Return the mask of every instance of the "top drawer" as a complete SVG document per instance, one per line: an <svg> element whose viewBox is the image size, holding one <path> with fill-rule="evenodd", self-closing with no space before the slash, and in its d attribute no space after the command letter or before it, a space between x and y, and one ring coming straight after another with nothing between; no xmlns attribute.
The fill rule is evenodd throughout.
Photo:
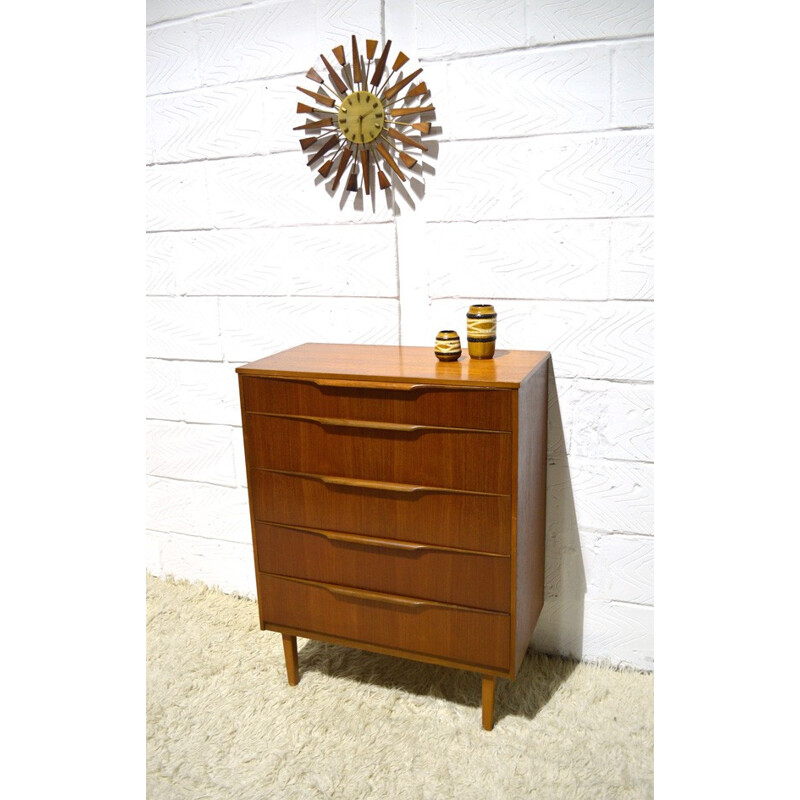
<svg viewBox="0 0 800 800"><path fill-rule="evenodd" d="M357 382L347 385L331 385L323 380L301 380L240 376L243 408L247 411L263 411L296 415L321 416L387 422L506 431L511 431L511 389L477 389L440 386L389 384L383 387L360 386Z"/></svg>

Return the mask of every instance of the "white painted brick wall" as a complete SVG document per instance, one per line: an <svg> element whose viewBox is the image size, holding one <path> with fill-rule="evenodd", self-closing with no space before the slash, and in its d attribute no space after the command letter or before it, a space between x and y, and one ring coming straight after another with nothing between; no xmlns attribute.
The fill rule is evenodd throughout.
<svg viewBox="0 0 800 800"><path fill-rule="evenodd" d="M550 349L554 368L549 409L546 604L533 643L544 650L646 669L653 668L654 441L653 261L653 9L652 0L450 0L270 0L147 0L146 136L147 568L157 574L173 574L253 596L255 590L235 366L305 341L430 344L437 330L450 326L464 333L466 308L474 300L492 300L499 311L498 348ZM321 54L351 35L386 40L420 61L437 109L431 160L426 171L404 187L394 204L390 192L343 203L315 182L296 141L296 87Z"/></svg>

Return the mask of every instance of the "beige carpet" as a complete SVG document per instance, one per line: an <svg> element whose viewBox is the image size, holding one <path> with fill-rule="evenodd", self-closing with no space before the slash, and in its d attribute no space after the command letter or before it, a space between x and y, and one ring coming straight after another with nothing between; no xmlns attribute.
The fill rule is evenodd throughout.
<svg viewBox="0 0 800 800"><path fill-rule="evenodd" d="M488 733L480 725L480 679L474 674L299 639L300 683L291 688L286 681L280 635L259 630L255 602L191 584L147 577L147 797L153 800L254 800L263 798L302 799L503 800L507 798L642 800L653 797L653 675L620 671L529 653L516 681L498 681L495 728Z"/></svg>

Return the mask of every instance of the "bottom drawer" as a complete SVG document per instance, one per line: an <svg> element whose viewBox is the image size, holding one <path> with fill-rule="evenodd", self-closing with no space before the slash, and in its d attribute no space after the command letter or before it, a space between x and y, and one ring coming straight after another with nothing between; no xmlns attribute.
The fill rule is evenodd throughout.
<svg viewBox="0 0 800 800"><path fill-rule="evenodd" d="M428 655L473 666L507 670L509 661L509 615L360 590L335 585L302 581L258 573L259 604L267 627L290 628L308 633L312 639L315 633L393 648L415 654Z"/></svg>
<svg viewBox="0 0 800 800"><path fill-rule="evenodd" d="M351 586L373 591L410 595L440 602L506 612L510 605L510 557L471 552L448 551L428 545L364 537L324 530L308 529L256 522L255 527L259 571L319 582Z"/></svg>

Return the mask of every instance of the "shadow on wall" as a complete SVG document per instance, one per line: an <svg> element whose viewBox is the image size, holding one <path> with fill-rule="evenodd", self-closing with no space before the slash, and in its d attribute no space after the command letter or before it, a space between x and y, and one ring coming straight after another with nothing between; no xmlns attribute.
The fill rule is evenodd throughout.
<svg viewBox="0 0 800 800"><path fill-rule="evenodd" d="M586 582L569 467L566 441L557 388L551 358L548 380L547 502L546 517L545 594L544 605L532 641L532 647L537 651L569 656L579 659L583 656L584 597L586 592Z"/></svg>

